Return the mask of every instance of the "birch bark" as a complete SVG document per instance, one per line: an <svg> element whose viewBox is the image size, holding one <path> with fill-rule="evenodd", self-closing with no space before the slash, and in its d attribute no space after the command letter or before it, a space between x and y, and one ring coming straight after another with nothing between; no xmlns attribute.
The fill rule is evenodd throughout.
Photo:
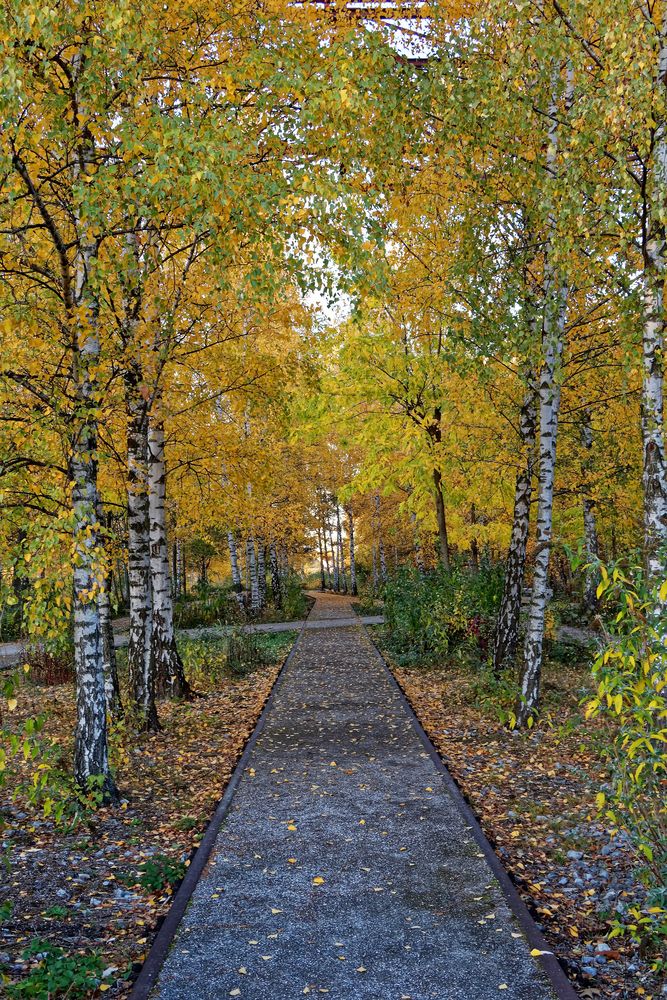
<svg viewBox="0 0 667 1000"><path fill-rule="evenodd" d="M356 573L356 560L355 543L354 520L353 512L351 508L347 508L346 512L348 520L349 540L350 577L350 593L354 596L358 596L358 591Z"/></svg>
<svg viewBox="0 0 667 1000"><path fill-rule="evenodd" d="M238 561L238 552L234 533L231 529L227 535L230 558L230 562L233 591L238 604L241 610L243 610L243 588L241 574Z"/></svg>
<svg viewBox="0 0 667 1000"><path fill-rule="evenodd" d="M512 529L506 562L504 585L493 641L493 669L497 674L514 658L518 642L522 592L525 569L527 543L529 534L532 485L535 457L535 442L537 414L535 389L530 387L525 394L519 420L520 450L519 467L516 478Z"/></svg>
<svg viewBox="0 0 667 1000"><path fill-rule="evenodd" d="M386 556L385 552L382 528L380 496L376 494L374 500L377 529L378 556L380 571L380 577L383 584L386 584L387 580Z"/></svg>
<svg viewBox="0 0 667 1000"><path fill-rule="evenodd" d="M269 559L273 602L275 608L280 609L283 607L282 583L279 568L277 552L275 542L271 541L269 548Z"/></svg>
<svg viewBox="0 0 667 1000"><path fill-rule="evenodd" d="M542 334L542 362L539 381L539 460L536 553L531 600L524 651L524 660L516 712L517 725L522 728L536 714L539 702L545 619L549 595L548 576L552 535L552 523L557 437L560 403L560 376L569 290L553 262L553 244L557 223L552 211L548 219L548 233L545 250ZM558 173L560 67L554 74L546 163L548 176L555 178ZM568 68L565 98L566 109L572 104L572 77Z"/></svg>
<svg viewBox="0 0 667 1000"><path fill-rule="evenodd" d="M160 416L149 416L147 448L148 465L150 566L152 588L152 642L156 690L173 698L190 698L191 691L177 647L174 631L172 594L170 574L166 518L166 484L167 474L165 456L164 427Z"/></svg>
<svg viewBox="0 0 667 1000"><path fill-rule="evenodd" d="M591 463L591 457L593 445L593 437L590 411L584 410L580 431L582 446L584 450L584 457L582 463L582 509L584 533L584 546L588 563L594 563L599 555L599 546L595 510L595 499L590 495ZM594 613L597 609L598 603L596 593L598 581L598 575L595 569L591 567L585 571L584 584L584 603L589 612Z"/></svg>
<svg viewBox="0 0 667 1000"><path fill-rule="evenodd" d="M128 475L127 488L128 510L128 551L130 598L130 618L128 656L130 683L141 726L148 731L158 731L159 725L155 700L155 668L153 650L153 618L151 572L148 468L148 416L146 399L142 393L142 372L137 362L129 362L124 373L126 398Z"/></svg>
<svg viewBox="0 0 667 1000"><path fill-rule="evenodd" d="M265 545L263 539L259 537L257 547L257 569L258 585L259 605L261 611L266 607L266 576Z"/></svg>
<svg viewBox="0 0 667 1000"><path fill-rule="evenodd" d="M665 324L664 286L667 269L666 234L667 200L667 121L663 116L655 131L649 177L644 197L643 284L643 366L641 418L643 452L644 550L647 576L649 580L662 580L667 573L667 484L663 417L664 365L663 359ZM667 85L667 7L662 8L656 80L660 103L664 102Z"/></svg>
<svg viewBox="0 0 667 1000"><path fill-rule="evenodd" d="M83 211L75 198L74 218L79 239L71 277L64 245L54 228L54 241L61 261L64 297L72 333L72 380L75 399L75 415L69 462L74 527L73 534L73 621L76 682L76 722L74 771L77 782L86 789L92 780L99 783L99 791L105 801L116 802L119 796L109 767L102 625L100 617L99 590L105 583L100 579L102 546L99 518L100 502L97 479L97 390L95 374L100 358L97 298L91 285L97 258L97 241ZM73 106L81 136L80 144L74 155L73 178L75 183L88 178L95 158L94 140L86 125L85 98L80 88L85 59L80 49L72 59ZM23 165L15 163L28 187L35 190Z"/></svg>
<svg viewBox="0 0 667 1000"><path fill-rule="evenodd" d="M254 614L258 614L261 609L259 585L257 567L257 562L254 539L251 534L246 541L246 559L249 578L251 598L251 610Z"/></svg>

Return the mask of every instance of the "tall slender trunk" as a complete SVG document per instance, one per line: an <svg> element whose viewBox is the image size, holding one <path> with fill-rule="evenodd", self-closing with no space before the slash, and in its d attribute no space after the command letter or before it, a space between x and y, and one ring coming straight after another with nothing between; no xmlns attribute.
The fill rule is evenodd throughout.
<svg viewBox="0 0 667 1000"><path fill-rule="evenodd" d="M350 579L350 592L353 596L357 596L358 592L356 573L356 559L355 544L354 521L353 513L351 508L347 508L346 512L348 520L349 538Z"/></svg>
<svg viewBox="0 0 667 1000"><path fill-rule="evenodd" d="M127 485L128 513L128 541L130 596L130 616L128 662L131 689L142 727L148 731L158 731L159 725L155 700L155 677L153 647L153 619L151 573L148 471L148 426L146 401L142 393L142 377L140 367L131 361L125 373L127 424L128 481Z"/></svg>
<svg viewBox="0 0 667 1000"><path fill-rule="evenodd" d="M76 723L74 773L80 787L87 788L92 779L101 780L103 797L109 801L116 801L118 796L109 766L107 736L107 720L102 622L99 603L96 594L102 546L97 517L98 501L96 452L97 446L96 420L91 416L93 405L91 400L92 386L87 370L96 355L91 345L89 336L85 335L74 381L81 421L73 436L69 467L74 520L73 545L76 558L73 563L73 607L74 657L76 676Z"/></svg>
<svg viewBox="0 0 667 1000"><path fill-rule="evenodd" d="M329 588L333 588L333 579L329 555L327 536L326 522L324 518L322 518L322 540L325 568L326 566L326 574Z"/></svg>
<svg viewBox="0 0 667 1000"><path fill-rule="evenodd" d="M442 487L442 477L439 469L434 468L432 475L434 487L434 494L438 532L438 542L439 560L441 564L446 570L450 570L449 548L443 490Z"/></svg>
<svg viewBox="0 0 667 1000"><path fill-rule="evenodd" d="M230 562L233 592L241 610L243 608L243 588L241 574L238 559L238 553L235 534L231 529L227 534L228 545L230 554Z"/></svg>
<svg viewBox="0 0 667 1000"><path fill-rule="evenodd" d="M644 263L643 278L643 372L641 406L641 425L643 452L643 497L645 563L648 579L661 582L667 573L667 475L666 471L663 408L665 310L664 291L667 262L665 211L667 200L667 122L662 113L654 136L652 156L644 201L645 236L643 250ZM656 70L658 100L664 104L667 87L667 8L663 7L661 16L660 45Z"/></svg>
<svg viewBox="0 0 667 1000"><path fill-rule="evenodd" d="M419 537L416 514L414 512L410 512L410 518L413 528L413 546L415 565L421 575L424 575L425 569L421 545Z"/></svg>
<svg viewBox="0 0 667 1000"><path fill-rule="evenodd" d="M378 566L377 551L375 543L372 543L371 549L372 561L372 590L374 598L378 592L379 577L378 572Z"/></svg>
<svg viewBox="0 0 667 1000"><path fill-rule="evenodd" d="M337 547L334 542L334 537L333 532L330 528L330 537L333 562L333 588L335 592L339 592L340 588L340 568Z"/></svg>
<svg viewBox="0 0 667 1000"><path fill-rule="evenodd" d="M320 568L320 576L321 584L320 588L323 593L326 588L325 572L324 563L321 528L318 523L317 530L318 549Z"/></svg>
<svg viewBox="0 0 667 1000"><path fill-rule="evenodd" d="M177 599L180 595L180 570L179 547L178 542L172 542L172 594L174 599Z"/></svg>
<svg viewBox="0 0 667 1000"><path fill-rule="evenodd" d="M279 567L275 541L271 541L269 548L269 560L273 603L275 608L280 609L283 607L283 601L282 582Z"/></svg>
<svg viewBox="0 0 667 1000"><path fill-rule="evenodd" d="M522 593L526 559L526 551L529 534L532 485L535 457L535 441L537 414L535 389L531 386L525 394L520 414L519 426L521 451L515 485L512 531L506 560L504 586L493 639L493 669L497 674L513 659L518 643Z"/></svg>
<svg viewBox="0 0 667 1000"><path fill-rule="evenodd" d="M100 584L98 598L102 650L105 696L107 711L111 717L121 717L123 713L114 639L111 602L112 582L112 574L111 562L107 560L105 577ZM106 528L106 520L100 503L98 510L98 523Z"/></svg>
<svg viewBox="0 0 667 1000"><path fill-rule="evenodd" d="M164 425L159 417L150 417L148 427L149 532L150 540L150 567L152 588L153 614L152 639L156 690L173 698L188 698L191 694L190 685L186 679L183 663L178 651L174 632L173 609L166 521L166 465L164 449Z"/></svg>
<svg viewBox="0 0 667 1000"><path fill-rule="evenodd" d="M450 567L449 546L442 476L440 468L434 463L432 475L438 533L438 552L440 564L449 572ZM433 420L428 429L434 462L438 461L442 436L442 412L440 406L435 406L433 414Z"/></svg>
<svg viewBox="0 0 667 1000"><path fill-rule="evenodd" d="M98 303L90 288L90 278L96 267L97 241L89 223L74 210L79 240L72 276L63 274L63 290L72 336L72 389L75 401L69 460L69 474L73 515L73 622L76 687L76 722L74 764L75 777L81 787L87 788L92 780L99 782L98 790L106 801L115 802L119 796L109 767L102 626L97 591L103 545L98 517L100 506L97 476L97 439L98 433L96 372L101 358L98 325ZM73 58L74 112L80 119L82 140L74 160L74 183L87 179L95 155L94 142L86 124L85 98L77 92L84 59L80 49ZM17 162L17 168L25 181L29 176L25 167Z"/></svg>
<svg viewBox="0 0 667 1000"><path fill-rule="evenodd" d="M599 546L595 510L595 501L590 492L590 484L592 476L592 459L593 437L590 411L586 409L583 413L580 430L582 447L584 451L584 457L582 461L582 483L581 487L584 536L584 544L588 563L594 563L599 555ZM594 566L590 566L585 570L584 583L584 603L589 613L595 613L598 606L596 591L598 582L598 574Z"/></svg>
<svg viewBox="0 0 667 1000"><path fill-rule="evenodd" d="M348 591L345 563L345 554L342 536L342 529L339 504L336 501L336 512L337 546L339 561L339 578L344 594Z"/></svg>
<svg viewBox="0 0 667 1000"><path fill-rule="evenodd" d="M380 577L383 584L387 583L387 571L385 550L383 537L380 507L380 496L376 494L374 500L377 528L378 555L380 570Z"/></svg>
<svg viewBox="0 0 667 1000"><path fill-rule="evenodd" d="M258 614L261 609L260 595L254 537L251 535L247 537L246 546L246 558L250 583L251 603L251 610L254 614Z"/></svg>
<svg viewBox="0 0 667 1000"><path fill-rule="evenodd" d="M264 609L266 605L266 550L263 538L258 538L257 553L257 564L258 586L260 609Z"/></svg>
<svg viewBox="0 0 667 1000"><path fill-rule="evenodd" d="M524 726L537 712L539 701L545 618L549 592L548 575L552 537L552 523L557 437L560 402L560 378L568 297L567 285L554 267L552 241L558 224L552 213L548 221L549 232L545 249L542 337L542 363L539 380L539 461L536 551L532 593L524 651L524 660L516 712L517 726ZM550 117L547 168L549 176L554 177L558 174L558 144L560 71L554 74L553 96ZM572 95L571 73L568 68L565 101L566 109L571 105Z"/></svg>

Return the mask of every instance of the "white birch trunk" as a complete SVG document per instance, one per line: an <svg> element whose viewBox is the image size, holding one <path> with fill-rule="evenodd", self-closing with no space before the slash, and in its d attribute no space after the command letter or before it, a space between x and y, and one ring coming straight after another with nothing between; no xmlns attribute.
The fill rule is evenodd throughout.
<svg viewBox="0 0 667 1000"><path fill-rule="evenodd" d="M279 569L277 552L275 542L271 541L269 548L269 560L273 603L275 608L280 609L283 607L282 583Z"/></svg>
<svg viewBox="0 0 667 1000"><path fill-rule="evenodd" d="M153 647L153 622L150 539L148 468L148 422L146 402L141 392L141 371L136 364L130 363L125 374L127 425L128 485L128 551L130 598L130 617L128 655L128 666L133 697L141 726L148 731L155 731L159 729L155 697L155 677Z"/></svg>
<svg viewBox="0 0 667 1000"><path fill-rule="evenodd" d="M258 614L261 609L259 585L257 569L257 562L255 548L255 544L253 536L248 536L246 543L246 560L250 586L251 602L251 610L253 614Z"/></svg>
<svg viewBox="0 0 667 1000"><path fill-rule="evenodd" d="M387 575L386 558L383 538L381 518L380 495L375 495L374 500L377 523L378 554L380 570L380 577L383 584L387 583Z"/></svg>
<svg viewBox="0 0 667 1000"><path fill-rule="evenodd" d="M150 566L152 589L152 643L156 690L173 698L185 698L191 695L190 687L186 679L183 664L178 652L174 631L172 594L166 520L166 465L164 447L164 429L161 419L150 416L148 427L149 532L150 538Z"/></svg>
<svg viewBox="0 0 667 1000"><path fill-rule="evenodd" d="M62 288L69 321L72 328L72 385L75 398L75 420L72 430L69 469L73 515L73 623L76 684L76 720L74 766L75 777L81 787L88 788L92 779L100 783L98 790L105 801L116 802L118 795L109 766L102 624L100 619L99 590L103 585L102 544L98 515L101 508L97 480L97 400L95 373L99 364L98 301L91 291L90 278L96 265L97 242L90 226L75 207L75 221L79 242L74 262L71 286ZM73 153L73 183L88 175L95 152L91 134L83 129L80 147ZM79 79L85 62L80 49L73 58L74 111L82 123L85 119L85 97L79 92ZM64 269L69 267L62 247L58 247Z"/></svg>
<svg viewBox="0 0 667 1000"><path fill-rule="evenodd" d="M322 541L322 535L319 523L316 530L317 534L318 546L318 551L320 567L320 576L321 584L320 588L323 593L326 588L325 570L324 561Z"/></svg>
<svg viewBox="0 0 667 1000"><path fill-rule="evenodd" d="M266 573L265 546L263 538L259 538L257 549L257 565L258 587L260 611L266 607Z"/></svg>
<svg viewBox="0 0 667 1000"><path fill-rule="evenodd" d="M334 542L334 538L333 531L330 530L330 536L333 564L333 588L335 592L339 592L340 588L340 569L337 548Z"/></svg>
<svg viewBox="0 0 667 1000"><path fill-rule="evenodd" d="M342 537L342 529L340 513L340 507L337 501L336 506L336 513L337 547L339 563L339 582L344 593L347 593L347 583L345 563L345 555Z"/></svg>
<svg viewBox="0 0 667 1000"><path fill-rule="evenodd" d="M350 592L353 596L357 596L358 592L356 573L356 558L355 545L354 518L352 509L348 508L346 512L348 520L349 532L349 548L350 570Z"/></svg>
<svg viewBox="0 0 667 1000"><path fill-rule="evenodd" d="M555 217L551 214L548 221L549 233L546 245L542 334L542 363L539 379L539 461L536 551L532 593L524 651L524 660L515 718L519 727L526 725L536 714L539 702L545 619L549 596L548 576L552 535L552 524L557 438L560 403L560 375L568 294L566 285L554 268L552 242L556 227ZM554 178L557 174L559 105L558 94L560 75L557 71L554 78L547 156L547 173ZM564 105L569 108L572 98L571 75L569 71Z"/></svg>
<svg viewBox="0 0 667 1000"><path fill-rule="evenodd" d="M521 410L519 425L521 451L515 485L513 520L512 529L506 562L503 592L493 639L493 669L498 673L514 658L518 642L522 592L525 569L527 543L529 535L532 483L535 455L535 438L537 417L535 391L531 386L526 392Z"/></svg>
<svg viewBox="0 0 667 1000"><path fill-rule="evenodd" d="M111 571L110 569L105 578L101 583L98 600L101 632L105 696L107 711L111 717L121 717L123 713L119 681L118 676L111 607Z"/></svg>
<svg viewBox="0 0 667 1000"><path fill-rule="evenodd" d="M599 546L595 510L595 500L590 496L591 460L593 444L593 437L590 412L585 410L580 430L582 446L584 450L584 457L582 463L582 508L584 535L584 546L588 563L594 563L599 555ZM585 570L584 584L584 603L589 612L594 613L597 609L598 603L596 593L599 576L595 568L589 568Z"/></svg>
<svg viewBox="0 0 667 1000"><path fill-rule="evenodd" d="M667 214L667 120L662 117L654 136L652 169L645 201L645 227L643 289L643 367L641 421L643 452L644 545L647 578L660 583L667 573L667 485L663 418L664 344L665 322L664 284L667 266L665 221ZM667 88L667 9L663 7L657 70L657 90L660 102L664 102Z"/></svg>
<svg viewBox="0 0 667 1000"><path fill-rule="evenodd" d="M241 574L238 561L238 552L234 533L231 529L227 534L228 545L230 554L230 563L233 591L240 609L243 610L243 588Z"/></svg>

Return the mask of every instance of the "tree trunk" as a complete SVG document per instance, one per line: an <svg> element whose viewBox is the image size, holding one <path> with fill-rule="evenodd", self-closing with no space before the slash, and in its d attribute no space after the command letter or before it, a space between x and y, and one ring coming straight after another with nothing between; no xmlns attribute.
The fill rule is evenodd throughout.
<svg viewBox="0 0 667 1000"><path fill-rule="evenodd" d="M262 538L258 539L257 554L257 564L258 586L260 610L263 610L266 606L266 551L264 542Z"/></svg>
<svg viewBox="0 0 667 1000"><path fill-rule="evenodd" d="M76 719L74 771L78 785L87 790L92 780L98 783L97 790L106 802L118 801L118 793L109 767L102 625L97 590L103 546L98 515L101 507L97 479L97 389L95 380L100 358L100 344L97 326L98 303L91 294L89 279L97 250L96 238L85 221L75 216L80 239L74 267L73 286L64 296L72 327L72 390L75 395L74 424L72 431L69 461L73 518L73 615L74 659L76 678ZM95 153L92 142L84 138L79 156L75 157L75 180L87 172ZM75 71L79 70L82 57L80 53L74 59ZM82 113L83 101L77 99L77 110Z"/></svg>
<svg viewBox="0 0 667 1000"><path fill-rule="evenodd" d="M356 556L355 549L354 518L352 509L348 508L346 512L347 514L349 529L349 547L350 569L350 592L353 596L357 596L358 592L356 573Z"/></svg>
<svg viewBox="0 0 667 1000"><path fill-rule="evenodd" d="M175 601L180 595L180 571L179 548L177 542L172 542L172 594Z"/></svg>
<svg viewBox="0 0 667 1000"><path fill-rule="evenodd" d="M325 572L324 563L321 528L318 523L317 530L318 550L320 567L321 591L324 592L326 588Z"/></svg>
<svg viewBox="0 0 667 1000"><path fill-rule="evenodd" d="M329 554L327 536L326 521L322 518L322 538L324 561L326 569L326 575L329 589L333 589L333 580L331 566L329 558Z"/></svg>
<svg viewBox="0 0 667 1000"><path fill-rule="evenodd" d="M666 237L664 207L667 188L667 122L661 114L662 119L657 126L653 142L651 173L645 196L644 210L643 331L643 372L641 406L641 425L643 452L644 543L646 571L649 580L659 582L667 575L667 484L663 416L664 344L665 322L664 286L667 269ZM660 46L657 69L657 92L663 102L667 83L667 7L661 14Z"/></svg>
<svg viewBox="0 0 667 1000"><path fill-rule="evenodd" d="M148 434L146 402L141 392L141 372L135 364L130 363L125 375L127 418L128 489L128 539L130 598L130 620L128 654L128 665L131 689L141 725L146 731L158 731L159 725L155 700L155 677L153 647L153 621L151 571L148 472Z"/></svg>
<svg viewBox="0 0 667 1000"><path fill-rule="evenodd" d="M238 552L234 533L231 529L227 534L228 545L230 554L230 562L233 591L240 609L243 610L243 588L241 574L238 561Z"/></svg>
<svg viewBox="0 0 667 1000"><path fill-rule="evenodd" d="M413 545L415 565L421 575L424 575L425 569L421 545L419 538L416 514L412 511L410 514L410 518L413 528Z"/></svg>
<svg viewBox="0 0 667 1000"><path fill-rule="evenodd" d="M246 558L250 585L251 601L251 610L253 614L259 614L261 609L259 583L254 539L252 535L247 538L246 545Z"/></svg>
<svg viewBox="0 0 667 1000"><path fill-rule="evenodd" d="M110 568L100 588L98 598L102 649L105 695L107 711L112 718L120 718L123 714L122 703L118 676L111 607L112 572Z"/></svg>
<svg viewBox="0 0 667 1000"><path fill-rule="evenodd" d="M333 561L333 590L338 593L340 589L340 568L337 548L334 541L333 531L330 531L331 546Z"/></svg>
<svg viewBox="0 0 667 1000"><path fill-rule="evenodd" d="M506 563L503 592L493 639L493 670L498 674L513 659L518 642L522 592L525 572L526 550L529 533L532 484L535 456L535 440L537 417L535 389L531 387L526 392L520 414L520 462L515 484L513 523Z"/></svg>
<svg viewBox="0 0 667 1000"><path fill-rule="evenodd" d="M568 288L553 266L551 241L556 229L556 219L551 213L548 222L549 232L545 252L542 336L542 363L539 382L539 461L536 554L519 698L516 710L517 726L524 726L536 715L539 701L545 618L549 595L548 576L552 535L552 521L558 423L560 404L560 374L567 309ZM549 140L547 154L547 171L550 176L557 176L558 131L560 111L558 93L561 72L559 67L554 74L553 100L550 110ZM571 74L569 70L565 99L566 109L572 104Z"/></svg>
<svg viewBox="0 0 667 1000"><path fill-rule="evenodd" d="M376 545L373 542L371 547L372 561L372 592L374 597L377 596L379 580L378 571L378 565Z"/></svg>
<svg viewBox="0 0 667 1000"><path fill-rule="evenodd" d="M599 544L596 521L595 508L595 501L590 494L590 483L592 471L591 462L593 439L590 411L584 410L581 428L581 441L584 452L584 458L582 462L582 506L585 550L588 563L594 563L599 555ZM589 613L593 614L597 611L598 603L596 592L598 581L598 574L594 566L590 566L585 570L584 583L584 603Z"/></svg>
<svg viewBox="0 0 667 1000"><path fill-rule="evenodd" d="M269 548L269 559L273 602L275 608L282 609L283 603L282 583L279 569L277 552L275 542L271 541Z"/></svg>
<svg viewBox="0 0 667 1000"><path fill-rule="evenodd" d="M184 667L178 651L174 632L172 596L166 523L166 465L164 451L164 428L161 420L150 418L148 428L148 456L150 543L150 565L152 588L153 614L152 638L156 691L172 698L187 698L192 694L185 676Z"/></svg>
<svg viewBox="0 0 667 1000"><path fill-rule="evenodd" d="M380 496L376 494L374 498L375 510L377 525L378 554L380 570L380 578L384 586L387 581L387 572L385 551L383 538L380 508Z"/></svg>
<svg viewBox="0 0 667 1000"><path fill-rule="evenodd" d="M340 507L337 501L336 504L337 546L339 561L339 581L342 587L343 592L347 594L347 581L345 567L345 555L342 537L342 530L340 514Z"/></svg>
<svg viewBox="0 0 667 1000"><path fill-rule="evenodd" d="M434 493L437 523L438 529L439 559L442 566L449 572L450 566L448 538L441 472L434 467L432 475L434 487Z"/></svg>

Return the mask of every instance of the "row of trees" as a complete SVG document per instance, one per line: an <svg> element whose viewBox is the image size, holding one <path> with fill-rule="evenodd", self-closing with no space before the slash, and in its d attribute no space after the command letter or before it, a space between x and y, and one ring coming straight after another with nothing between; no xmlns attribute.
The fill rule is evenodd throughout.
<svg viewBox="0 0 667 1000"><path fill-rule="evenodd" d="M349 275L367 258L372 220L363 205L374 197L367 166L369 156L391 169L396 134L370 126L381 112L377 80L392 80L382 99L400 108L398 76L385 72L394 58L382 39L282 4L214 4L201 0L182 6L76 0L55 6L7 0L1 6L0 264L3 338L0 373L3 587L26 580L25 618L32 637L39 641L73 635L77 690L76 777L84 787L93 777L108 800L117 796L107 754L107 721L119 702L110 627L109 576L120 550L128 565L130 632L128 657L133 711L144 729L157 729L156 691L186 697L188 689L174 639L168 526L185 540L199 529L248 539L248 558L276 560L278 545L293 547L309 492L302 487L307 459L288 441L286 402L300 378L308 379L308 316L300 298L304 289L322 284L318 247L345 258ZM368 125L360 130L351 101L365 95Z"/></svg>
<svg viewBox="0 0 667 1000"><path fill-rule="evenodd" d="M482 543L493 549L507 545L505 586L492 650L496 671L512 664L517 650L523 585L530 556L532 584L516 714L519 725L530 723L538 709L551 555L554 541L584 548L585 600L591 612L596 606L596 559L643 548L646 578L654 587L667 576L663 394L663 371L667 132L667 15L663 4L626 0L613 4L567 1L481 0L461 10L442 3L421 26L428 39L428 54L410 100L421 121L422 146L402 184L387 189L382 203L389 237L384 249L387 278L384 287L363 295L349 320L337 326L322 345L322 394L312 407L314 423L336 432L355 459L351 490L368 499L378 493L404 511L404 524L436 540L438 561L447 569L453 548L467 550L474 566ZM418 543L414 561L424 561Z"/></svg>

